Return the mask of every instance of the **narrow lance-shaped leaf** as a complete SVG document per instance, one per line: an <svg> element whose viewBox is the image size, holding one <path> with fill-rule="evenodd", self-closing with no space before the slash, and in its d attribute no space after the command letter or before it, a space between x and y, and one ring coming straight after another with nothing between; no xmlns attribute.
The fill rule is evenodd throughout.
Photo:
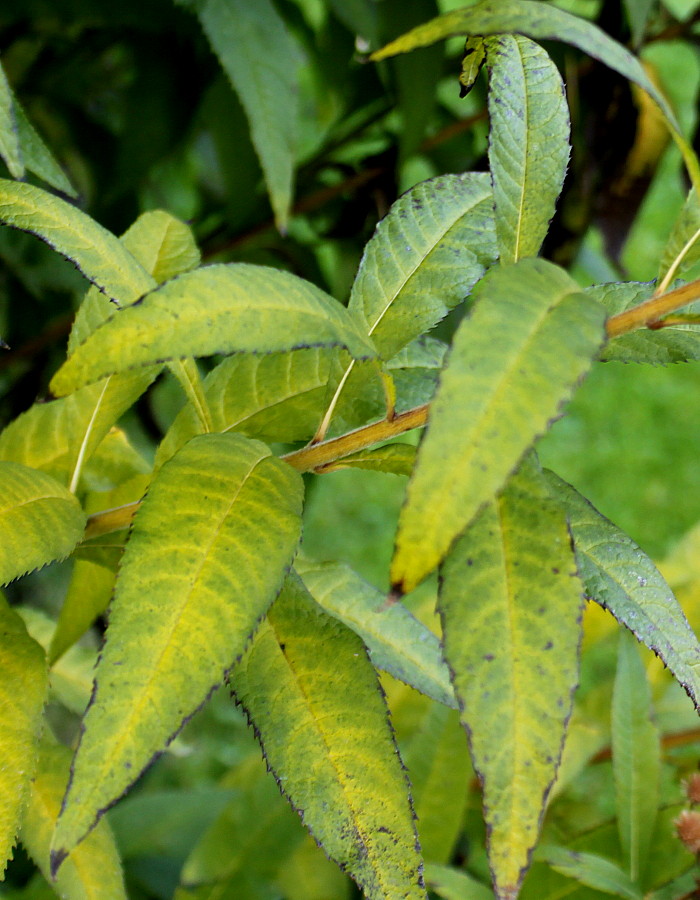
<svg viewBox="0 0 700 900"><path fill-rule="evenodd" d="M454 10L421 25L374 53L370 58L376 61L425 46L454 35L470 34L483 36L507 33L520 33L536 40L555 40L572 44L640 86L653 98L660 108L683 155L693 183L700 190L700 167L696 156L683 135L667 100L653 83L637 58L594 24L547 3L536 0L483 0L471 6Z"/></svg>
<svg viewBox="0 0 700 900"><path fill-rule="evenodd" d="M385 702L375 672L358 637L314 605L298 579L288 579L283 592L240 665L232 672L232 686L239 701L243 704L260 739L268 763L281 788L325 852L358 883L368 900L390 900L426 897L407 782L389 724Z"/></svg>
<svg viewBox="0 0 700 900"><path fill-rule="evenodd" d="M422 624L400 603L387 606L385 595L363 579L348 566L335 563L313 563L307 560L297 560L296 567L306 586L316 601L324 610L340 620L360 636L367 647L374 665L440 703L455 708L456 704L449 677L449 673L442 657L438 637Z"/></svg>
<svg viewBox="0 0 700 900"><path fill-rule="evenodd" d="M54 392L62 395L108 375L160 361L219 353L250 352L268 353L319 346L342 346L358 358L373 358L377 353L342 305L307 281L280 270L241 263L203 267L170 280L137 303L117 312L78 347L54 377L51 387Z"/></svg>
<svg viewBox="0 0 700 900"><path fill-rule="evenodd" d="M48 687L48 676L45 652L28 634L23 621L0 596L0 723L0 756L2 763L0 770L0 879L2 877L18 831L20 820L38 758L37 744L42 725L42 714Z"/></svg>
<svg viewBox="0 0 700 900"><path fill-rule="evenodd" d="M388 360L440 321L469 294L472 287L496 257L492 194L488 175L484 173L467 173L462 175L445 175L419 184L399 199L380 223L365 249L352 290L348 308L364 333L369 334L382 359ZM376 367L358 367L351 362L336 375L338 405L337 414L350 428L364 421L363 398L371 381L377 378Z"/></svg>
<svg viewBox="0 0 700 900"><path fill-rule="evenodd" d="M4 70L0 64L0 155L7 166L13 178L19 179L23 177L25 173L23 158L18 132L14 97L6 77Z"/></svg>
<svg viewBox="0 0 700 900"><path fill-rule="evenodd" d="M630 879L638 884L642 881L649 859L649 852L654 832L659 800L659 781L661 764L659 734L650 718L651 692L634 637L624 630L620 636L617 670L612 698L612 744L617 822L621 845L627 862Z"/></svg>
<svg viewBox="0 0 700 900"><path fill-rule="evenodd" d="M46 473L12 462L0 462L0 583L4 584L50 562L65 558L82 538L85 525L85 516L76 498L63 486Z"/></svg>
<svg viewBox="0 0 700 900"><path fill-rule="evenodd" d="M700 645L672 591L650 558L623 532L593 507L582 495L552 472L548 472L547 477L554 496L566 511L573 536L579 568L587 596L608 610L644 644L661 658L692 699L696 707L700 709Z"/></svg>
<svg viewBox="0 0 700 900"><path fill-rule="evenodd" d="M421 445L400 520L391 575L393 584L402 592L409 591L440 563L455 539L506 480L535 438L546 430L589 367L604 337L604 310L594 301L579 292L578 286L561 269L543 260L525 259L512 266L490 270L475 289L473 312L459 327L430 412L428 428Z"/></svg>
<svg viewBox="0 0 700 900"><path fill-rule="evenodd" d="M49 848L54 825L59 812L69 774L71 755L68 749L44 739L37 770L22 827L21 838L23 844L47 880L51 880L49 857ZM55 887L60 897L69 900L127 900L120 859L108 823L104 820L90 837L70 855L55 880Z"/></svg>
<svg viewBox="0 0 700 900"><path fill-rule="evenodd" d="M77 198L77 192L60 166L48 148L27 117L22 107L15 97L14 105L18 134L26 168L44 181L50 186L73 198Z"/></svg>
<svg viewBox="0 0 700 900"><path fill-rule="evenodd" d="M282 228L286 227L292 196L299 105L297 80L301 61L301 54L285 24L270 0L258 0L253 4L243 0L206 0L199 15L205 32L234 88L239 96L250 124L252 140L261 163L277 225Z"/></svg>
<svg viewBox="0 0 700 900"><path fill-rule="evenodd" d="M516 897L537 839L544 806L558 766L577 679L582 597L565 517L550 498L542 475L529 458L501 494L483 509L455 546L443 566L438 606L443 623L444 649L469 740L474 766L483 784L484 815L488 830L488 850L496 897L511 900Z"/></svg>
<svg viewBox="0 0 700 900"><path fill-rule="evenodd" d="M111 298L118 301L123 297L136 298L155 287L155 282L138 263L134 257L114 235L101 226L93 219L70 204L35 186L0 179L0 223L35 235L75 264L85 277Z"/></svg>
<svg viewBox="0 0 700 900"><path fill-rule="evenodd" d="M254 629L276 595L294 553L300 535L301 478L295 471L271 455L269 447L234 434L196 436L158 473L137 515L120 569L104 647L96 674L96 686L72 769L72 777L53 843L54 869L167 744L242 653Z"/></svg>
<svg viewBox="0 0 700 900"><path fill-rule="evenodd" d="M619 866L607 859L596 854L571 850L562 847L547 845L538 849L537 858L547 862L554 870L600 892L632 900L643 900L642 892Z"/></svg>
<svg viewBox="0 0 700 900"><path fill-rule="evenodd" d="M489 100L490 129L489 134L489 161L493 185L499 257L502 264L512 263L523 257L536 256L546 235L563 184L569 157L569 113L561 75L545 50L527 38L510 34L486 38L487 65L490 75Z"/></svg>
<svg viewBox="0 0 700 900"><path fill-rule="evenodd" d="M670 281L680 276L689 268L700 260L700 202L697 189L693 188L689 193L670 234L659 263L659 269L658 280L666 279Z"/></svg>

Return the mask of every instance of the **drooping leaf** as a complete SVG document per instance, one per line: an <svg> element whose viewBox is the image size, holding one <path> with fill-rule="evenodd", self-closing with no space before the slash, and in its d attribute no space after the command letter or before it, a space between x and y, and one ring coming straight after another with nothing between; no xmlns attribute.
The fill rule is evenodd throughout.
<svg viewBox="0 0 700 900"><path fill-rule="evenodd" d="M387 605L385 595L365 581L348 566L336 563L313 563L305 559L297 561L296 567L310 593L322 608L357 633L368 648L373 664L440 703L455 708L456 704L447 669L441 655L438 638L422 624L400 603Z"/></svg>
<svg viewBox="0 0 700 900"><path fill-rule="evenodd" d="M51 879L49 860L49 848L54 825L59 812L69 774L71 754L67 748L45 740L41 749L37 773L33 783L22 826L21 841L47 880ZM65 862L55 880L56 891L66 900L122 900L127 900L120 861L108 823L104 820L81 846L75 849Z"/></svg>
<svg viewBox="0 0 700 900"><path fill-rule="evenodd" d="M631 900L642 900L643 896L642 892L619 866L599 855L569 849L552 845L538 847L537 858L545 861L556 871L598 891Z"/></svg>
<svg viewBox="0 0 700 900"><path fill-rule="evenodd" d="M261 163L277 225L282 228L286 227L292 196L299 109L298 75L301 62L301 54L286 25L269 0L258 0L253 4L240 0L206 0L199 14L202 25L209 40L244 107L250 126L252 140Z"/></svg>
<svg viewBox="0 0 700 900"><path fill-rule="evenodd" d="M0 65L0 156L7 166L13 178L20 179L24 177L25 171L22 150L18 133L15 102L13 94L6 77L4 70Z"/></svg>
<svg viewBox="0 0 700 900"><path fill-rule="evenodd" d="M416 447L410 444L402 443L386 444L379 448L373 448L348 455L325 467L322 471L332 471L345 468L357 468L409 476L412 471L416 455Z"/></svg>
<svg viewBox="0 0 700 900"><path fill-rule="evenodd" d="M70 204L35 186L0 179L0 223L35 235L75 264L87 279L94 284L110 298L119 301L124 297L129 302L152 289L155 283L118 239L93 219Z"/></svg>
<svg viewBox="0 0 700 900"><path fill-rule="evenodd" d="M421 25L371 55L371 59L376 61L432 44L447 37L464 34L483 36L508 33L520 33L536 40L553 40L565 42L577 47L640 86L655 100L662 112L682 153L693 183L700 189L700 168L696 157L683 135L667 100L651 80L638 59L594 24L547 3L536 0L483 0L475 5L451 11Z"/></svg>
<svg viewBox="0 0 700 900"><path fill-rule="evenodd" d="M105 644L96 675L96 686L72 770L72 778L53 844L54 868L175 735L187 717L198 708L243 651L256 626L277 593L299 539L302 484L299 474L272 456L267 446L235 434L210 434L194 438L159 472L138 512L120 569Z"/></svg>
<svg viewBox="0 0 700 900"><path fill-rule="evenodd" d="M81 539L85 525L85 515L74 495L53 478L45 473L14 462L0 462L0 583L5 584L30 571L67 556Z"/></svg>
<svg viewBox="0 0 700 900"><path fill-rule="evenodd" d="M654 832L659 800L659 784L661 764L659 734L650 717L651 692L634 637L624 630L620 635L617 670L612 698L612 737L613 769L618 830L631 881L637 884L641 882L649 861L649 852Z"/></svg>
<svg viewBox="0 0 700 900"><path fill-rule="evenodd" d="M565 516L549 497L545 480L529 457L499 496L485 507L458 541L444 563L438 607L442 619L444 653L451 670L462 721L467 731L474 767L482 781L484 813L488 831L488 853L497 898L516 898L538 835L545 804L560 758L574 690L577 684L582 598Z"/></svg>
<svg viewBox="0 0 700 900"><path fill-rule="evenodd" d="M642 328L612 339L605 345L599 358L606 361L614 360L624 362L631 362L663 365L700 358L700 330L697 326L680 324L659 329ZM653 284L630 282L632 283L609 283L596 285L586 289L586 293L600 302L612 316L649 299L653 292Z"/></svg>
<svg viewBox="0 0 700 900"><path fill-rule="evenodd" d="M489 94L489 161L492 180L499 257L502 264L512 263L523 257L536 256L546 235L563 184L568 162L570 124L568 107L561 75L545 50L529 39L518 35L499 35L485 40L490 83Z"/></svg>
<svg viewBox="0 0 700 900"><path fill-rule="evenodd" d="M254 724L269 765L279 785L328 856L346 870L360 886L368 900L425 897L415 831L407 783L389 725L386 706L376 676L359 638L313 603L298 579L288 579L284 590L240 665L232 672L232 687Z"/></svg>
<svg viewBox="0 0 700 900"><path fill-rule="evenodd" d="M602 342L604 311L597 303L579 292L578 287L562 270L543 260L525 259L512 266L490 270L474 291L474 311L459 327L430 412L428 430L422 442L400 519L391 574L393 584L406 593L439 564L457 535L461 533L481 507L500 488L535 438L544 432L589 367Z"/></svg>
<svg viewBox="0 0 700 900"><path fill-rule="evenodd" d="M411 785L423 858L427 862L446 864L453 856L456 844L461 834L473 770L469 762L466 740L456 711L441 705L431 704L428 712L403 754Z"/></svg>
<svg viewBox="0 0 700 900"><path fill-rule="evenodd" d="M624 7L632 35L632 44L635 48L639 46L643 38L652 9L654 6L654 0L624 0Z"/></svg>
<svg viewBox="0 0 700 900"><path fill-rule="evenodd" d="M682 276L685 271L700 260L700 203L697 190L693 187L690 191L674 225L660 260L658 278L659 282L671 273L671 280L676 277Z"/></svg>
<svg viewBox="0 0 700 900"><path fill-rule="evenodd" d="M431 890L444 900L492 900L493 894L490 888L475 879L465 872L447 866L428 863L425 869L426 882Z"/></svg>
<svg viewBox="0 0 700 900"><path fill-rule="evenodd" d="M464 53L461 64L461 69L459 77L460 91L460 98L466 97L473 87L486 59L486 51L484 39L478 36L473 36L466 39Z"/></svg>
<svg viewBox="0 0 700 900"><path fill-rule="evenodd" d="M48 687L48 676L45 652L29 635L22 619L9 606L4 598L0 597L0 723L0 757L3 762L0 768L0 880L3 874L18 832L21 817L38 757L38 741L42 725L42 714Z"/></svg>
<svg viewBox="0 0 700 900"><path fill-rule="evenodd" d="M262 355L235 355L226 359L209 373L204 382L205 397L212 416L213 431L238 431L250 437L277 442L292 442L311 438L322 415L333 350L309 349L288 353L277 353ZM187 405L178 415L158 448L155 465L156 469L199 430L196 412Z"/></svg>
<svg viewBox="0 0 700 900"><path fill-rule="evenodd" d="M493 234L493 203L488 175L481 173L466 173L462 175L446 175L421 183L398 200L380 223L365 249L352 290L348 308L372 338L382 359L390 359L409 343L430 329L464 298L496 256Z"/></svg>
<svg viewBox="0 0 700 900"><path fill-rule="evenodd" d="M681 608L663 577L651 560L627 535L600 513L572 487L549 471L547 477L556 499L563 505L569 520L575 546L579 570L588 596L609 611L643 643L661 658L695 703L696 708L700 708L700 678L697 673L700 660L700 644L689 625Z"/></svg>
<svg viewBox="0 0 700 900"><path fill-rule="evenodd" d="M314 285L284 271L241 263L203 267L175 278L150 293L139 302L117 312L80 345L53 378L51 386L55 394L62 395L108 375L165 360L219 353L249 352L268 353L318 346L341 346L360 359L375 356L374 348L342 306Z"/></svg>

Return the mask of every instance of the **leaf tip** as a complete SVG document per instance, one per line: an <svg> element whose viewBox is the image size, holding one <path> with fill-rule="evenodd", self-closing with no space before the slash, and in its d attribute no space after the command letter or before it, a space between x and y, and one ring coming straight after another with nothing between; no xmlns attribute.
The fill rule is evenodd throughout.
<svg viewBox="0 0 700 900"><path fill-rule="evenodd" d="M52 849L50 852L50 874L52 879L55 880L60 867L68 855L68 851L62 848L58 849Z"/></svg>

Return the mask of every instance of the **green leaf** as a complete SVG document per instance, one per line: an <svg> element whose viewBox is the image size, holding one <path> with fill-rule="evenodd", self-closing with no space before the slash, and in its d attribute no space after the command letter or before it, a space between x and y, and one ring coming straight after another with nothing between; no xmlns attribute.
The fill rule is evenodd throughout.
<svg viewBox="0 0 700 900"><path fill-rule="evenodd" d="M107 822L103 821L91 836L68 857L55 880L55 887L60 897L66 900L119 900L127 898L122 876L121 863ZM49 847L54 824L58 815L69 774L71 755L68 749L45 741L42 747L37 774L34 780L22 827L21 838L23 844L48 881L51 877L49 871Z"/></svg>
<svg viewBox="0 0 700 900"><path fill-rule="evenodd" d="M689 193L674 225L663 252L659 264L658 280L670 282L675 278L680 276L688 269L700 260L700 203L697 190L693 188Z"/></svg>
<svg viewBox="0 0 700 900"><path fill-rule="evenodd" d="M444 900L492 900L493 892L485 885L475 879L465 872L446 866L434 864L427 864L425 868L426 881L430 889Z"/></svg>
<svg viewBox="0 0 700 900"><path fill-rule="evenodd" d="M469 34L483 36L507 33L520 33L536 40L554 40L572 44L640 86L652 97L662 111L683 156L694 184L700 190L700 166L692 149L682 135L680 128L666 99L653 83L638 59L594 24L547 3L536 0L483 0L475 5L451 11L417 27L373 54L370 58L375 61L426 46L453 35Z"/></svg>
<svg viewBox="0 0 700 900"><path fill-rule="evenodd" d="M615 864L604 858L595 854L571 850L561 847L547 845L538 848L537 858L547 862L556 871L598 891L631 900L643 900L642 891L632 883L626 873Z"/></svg>
<svg viewBox="0 0 700 900"><path fill-rule="evenodd" d="M589 367L603 340L603 308L580 292L577 286L561 269L543 260L525 259L512 266L492 269L475 288L473 312L459 327L431 409L429 425L421 446L400 519L391 578L401 592L408 592L438 565L454 540L505 481L535 438L546 430Z"/></svg>
<svg viewBox="0 0 700 900"><path fill-rule="evenodd" d="M291 442L310 439L323 413L333 351L322 349L309 349L286 353L275 353L264 355L235 355L226 359L209 373L204 382L204 393L212 418L212 430L217 431L237 431L250 437L277 442ZM181 410L158 448L155 464L157 468L198 432L200 426L195 412L189 404Z"/></svg>
<svg viewBox="0 0 700 900"><path fill-rule="evenodd" d="M269 766L283 791L328 856L349 873L370 900L425 897L407 780L395 745L379 683L359 638L316 606L297 579L288 579L283 593L268 615L268 624L261 627L248 653L232 674L232 687L254 724Z"/></svg>
<svg viewBox="0 0 700 900"><path fill-rule="evenodd" d="M3 69L0 65L0 155L7 166L13 178L20 179L24 177L25 171L22 150L18 133L15 100Z"/></svg>
<svg viewBox="0 0 700 900"><path fill-rule="evenodd" d="M410 444L400 443L395 443L376 448L372 448L348 455L325 467L322 471L332 471L345 468L358 468L409 476L412 472L416 456L416 447Z"/></svg>
<svg viewBox="0 0 700 900"><path fill-rule="evenodd" d="M159 754L242 653L257 624L276 595L300 537L301 476L273 456L265 445L231 434L195 437L159 472L137 514L120 569L104 647L96 674L96 686L72 770L72 778L54 840L54 869L94 825L101 815L139 776L155 755Z"/></svg>
<svg viewBox="0 0 700 900"><path fill-rule="evenodd" d="M661 764L659 734L650 717L651 692L634 637L626 631L620 634L617 669L612 700L612 747L618 832L632 882L639 885L647 868L659 801L659 785Z"/></svg>
<svg viewBox="0 0 700 900"><path fill-rule="evenodd" d="M2 763L0 770L0 880L14 844L38 756L37 744L43 723L42 715L48 687L48 676L45 652L30 636L20 616L10 608L4 598L0 597L0 722L0 756Z"/></svg>
<svg viewBox="0 0 700 900"><path fill-rule="evenodd" d="M547 477L554 496L567 512L574 541L579 569L588 596L609 611L643 643L661 658L692 699L696 707L700 709L700 677L697 673L700 645L672 591L650 558L623 532L599 512L571 486L549 471Z"/></svg>
<svg viewBox="0 0 700 900"><path fill-rule="evenodd" d="M474 85L480 73L486 59L486 49L484 39L478 36L468 37L465 43L464 54L461 63L461 69L459 77L460 91L460 98L466 97Z"/></svg>
<svg viewBox="0 0 700 900"><path fill-rule="evenodd" d="M17 130L26 168L44 181L50 186L73 198L77 198L77 192L48 148L27 117L22 107L15 97L14 102L14 108L17 125Z"/></svg>
<svg viewBox="0 0 700 900"><path fill-rule="evenodd" d="M643 328L610 340L604 347L600 355L600 360L642 363L663 365L700 358L700 330L694 325L677 325L656 329ZM630 282L632 283L609 283L596 285L586 289L586 293L600 302L606 309L609 315L614 315L638 304L650 298L653 291L653 284Z"/></svg>
<svg viewBox="0 0 700 900"><path fill-rule="evenodd" d="M415 618L401 603L387 604L385 595L356 574L348 565L334 563L316 563L304 559L296 561L296 567L306 586L316 601L325 611L341 621L361 637L368 649L374 665L440 703L456 709L456 704L447 668L442 657L438 638Z"/></svg>
<svg viewBox="0 0 700 900"><path fill-rule="evenodd" d="M570 125L568 106L561 76L546 52L537 44L523 36L499 35L485 40L490 83L489 92L489 156L496 216L495 220L500 262L506 265L523 257L536 256L546 235L565 177L570 151L569 141Z"/></svg>
<svg viewBox="0 0 700 900"><path fill-rule="evenodd" d="M358 358L370 358L376 355L371 342L363 336L345 309L331 297L310 283L280 270L241 263L203 267L175 278L148 294L138 303L118 311L80 345L53 378L51 386L55 394L62 395L111 374L158 361L219 353L250 352L264 353L322 346L342 346Z"/></svg>
<svg viewBox="0 0 700 900"><path fill-rule="evenodd" d="M441 705L431 704L427 715L403 754L411 785L423 858L428 862L447 863L452 858L463 827L468 795L473 772L469 761L466 740L456 712Z"/></svg>
<svg viewBox="0 0 700 900"><path fill-rule="evenodd" d="M444 562L438 608L442 617L444 653L450 667L464 725L468 733L473 763L483 785L484 817L487 825L489 858L497 898L516 898L538 834L545 803L557 770L577 681L582 599L564 513L552 502L541 474L529 459L500 495L481 511Z"/></svg>
<svg viewBox="0 0 700 900"><path fill-rule="evenodd" d="M112 596L116 574L116 570L111 570L100 563L85 559L77 559L74 564L72 575L61 610L59 620L51 646L50 659L52 664L59 658L83 635L96 619L106 611Z"/></svg>
<svg viewBox="0 0 700 900"><path fill-rule="evenodd" d="M253 4L243 0L206 0L199 14L203 28L224 69L241 101L250 125L252 140L260 160L278 227L285 229L291 205L299 110L299 94L298 83L301 54L285 24L269 0L258 0Z"/></svg>
<svg viewBox="0 0 700 900"><path fill-rule="evenodd" d="M70 204L37 187L27 184L0 179L0 223L36 235L59 253L74 263L84 276L110 298L130 302L153 288L154 282L118 239L94 220Z"/></svg>
<svg viewBox="0 0 700 900"><path fill-rule="evenodd" d="M468 295L472 287L496 257L493 218L493 203L489 178L485 173L467 173L460 175L445 175L419 184L399 199L380 223L365 249L353 287L348 308L371 337L381 358L390 359L409 343L431 328Z"/></svg>
<svg viewBox="0 0 700 900"><path fill-rule="evenodd" d="M5 584L22 575L53 561L65 558L82 538L85 525L85 516L76 498L54 479L45 473L13 462L0 462L0 583Z"/></svg>
<svg viewBox="0 0 700 900"><path fill-rule="evenodd" d="M624 0L624 5L625 11L629 24L632 37L632 44L636 49L641 44L652 9L655 5L654 0Z"/></svg>

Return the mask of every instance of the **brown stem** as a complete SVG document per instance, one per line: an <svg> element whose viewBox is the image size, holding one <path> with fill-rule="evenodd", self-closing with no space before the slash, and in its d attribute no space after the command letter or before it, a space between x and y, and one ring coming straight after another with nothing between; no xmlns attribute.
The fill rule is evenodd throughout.
<svg viewBox="0 0 700 900"><path fill-rule="evenodd" d="M675 311L696 300L700 299L700 278L671 291L649 300L613 316L607 322L606 329L608 338L613 338L644 327L654 327L662 316Z"/></svg>

